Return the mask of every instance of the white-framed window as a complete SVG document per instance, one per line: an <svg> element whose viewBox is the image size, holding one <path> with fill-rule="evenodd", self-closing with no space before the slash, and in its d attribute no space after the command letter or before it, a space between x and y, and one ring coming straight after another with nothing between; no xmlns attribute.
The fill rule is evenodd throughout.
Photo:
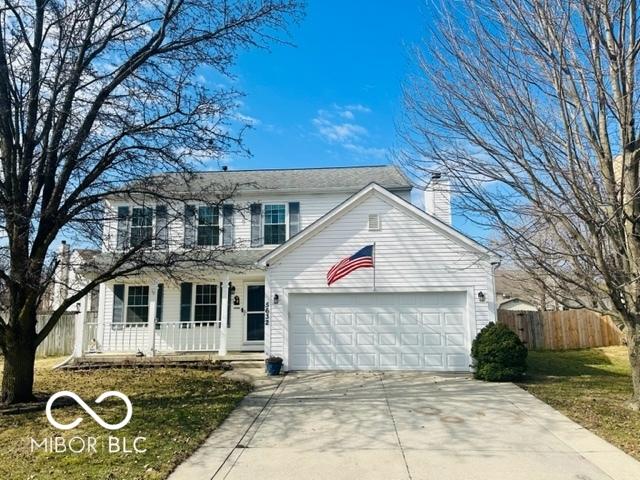
<svg viewBox="0 0 640 480"><path fill-rule="evenodd" d="M153 207L133 207L131 213L131 221L130 232L131 246L140 246L138 245L150 246L153 238Z"/></svg>
<svg viewBox="0 0 640 480"><path fill-rule="evenodd" d="M193 308L193 314L192 316L194 323L198 324L202 322L212 322L217 320L217 285L213 284L197 284L193 292L194 297L192 302Z"/></svg>
<svg viewBox="0 0 640 480"><path fill-rule="evenodd" d="M135 286L131 285L127 286L126 305L126 314L125 323L145 323L148 321L149 305L149 286Z"/></svg>
<svg viewBox="0 0 640 480"><path fill-rule="evenodd" d="M199 206L197 213L197 245L202 246L216 246L220 244L220 223L221 219L219 207L215 206Z"/></svg>
<svg viewBox="0 0 640 480"><path fill-rule="evenodd" d="M287 204L264 204L263 221L263 237L265 245L278 245L284 243L287 238Z"/></svg>

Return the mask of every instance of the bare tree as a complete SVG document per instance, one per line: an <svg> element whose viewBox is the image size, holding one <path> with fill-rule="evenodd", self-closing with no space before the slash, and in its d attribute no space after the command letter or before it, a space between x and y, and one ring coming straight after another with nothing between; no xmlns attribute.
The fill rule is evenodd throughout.
<svg viewBox="0 0 640 480"><path fill-rule="evenodd" d="M297 0L161 0L153 2L126 0L0 0L0 223L5 239L0 249L0 283L6 303L0 322L0 348L5 358L0 402L13 403L32 399L34 351L64 311L96 285L113 277L147 268L169 268L184 260L173 254L154 255L147 238L130 245L101 264L96 277L59 306L44 329L36 333L36 313L57 261L50 251L53 242L63 235L80 235L86 243L100 244L104 215L104 200L115 195L127 196L143 203L159 199L188 200L196 197L215 204L231 195L235 188L175 192L156 181L130 182L157 172L178 171L188 180L202 159L217 159L240 146L231 124L238 95L225 79L238 49L266 46L282 37L289 20L296 20L302 11ZM189 262L208 261L202 252L192 252Z"/></svg>
<svg viewBox="0 0 640 480"><path fill-rule="evenodd" d="M628 0L483 0L455 2L455 11L444 12L437 28L436 41L418 53L421 73L406 87L407 122L402 132L410 147L403 161L416 171L439 171L452 177L460 212L496 233L502 248L514 262L546 287L547 295L561 303L583 301L585 307L617 316L626 332L633 375L632 407L640 407L640 216L639 177L640 145L635 121L638 114L637 61L640 50L638 1Z"/></svg>

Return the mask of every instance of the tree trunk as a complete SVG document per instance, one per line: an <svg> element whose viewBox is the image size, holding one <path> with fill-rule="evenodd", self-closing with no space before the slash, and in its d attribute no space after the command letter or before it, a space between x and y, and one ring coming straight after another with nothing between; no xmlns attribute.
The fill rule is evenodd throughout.
<svg viewBox="0 0 640 480"><path fill-rule="evenodd" d="M630 407L635 410L640 410L640 333L634 328L627 329L628 350L632 377L633 391L633 395L629 403Z"/></svg>
<svg viewBox="0 0 640 480"><path fill-rule="evenodd" d="M9 404L31 401L34 399L33 392L35 357L35 352L36 348L32 337L26 342L20 342L15 339L5 338L4 359L4 363L2 383L2 391L0 399L0 403Z"/></svg>

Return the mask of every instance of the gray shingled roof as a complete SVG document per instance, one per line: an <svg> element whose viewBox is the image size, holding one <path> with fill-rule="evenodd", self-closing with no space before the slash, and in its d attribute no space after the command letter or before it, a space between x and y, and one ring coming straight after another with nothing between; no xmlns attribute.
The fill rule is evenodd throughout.
<svg viewBox="0 0 640 480"><path fill-rule="evenodd" d="M237 185L239 191L248 192L253 191L276 190L280 191L349 190L357 191L374 182L389 190L411 189L412 185L407 176L397 167L393 165L379 165L375 166L335 167L314 168L222 171L200 172L192 176L186 177L181 174L171 173L155 177L179 189L181 185L187 184L192 191L197 191L199 187L206 188L214 185L233 186Z"/></svg>
<svg viewBox="0 0 640 480"><path fill-rule="evenodd" d="M195 252L181 256L171 252L149 252L145 258L147 263L152 263L156 265L163 265L166 258L172 257L170 261L177 269L176 274L181 270L195 273L200 269L206 269L238 271L243 271L249 269L258 269L257 261L268 253L270 249L249 249L245 250L238 250L203 252ZM88 273L96 273L107 269L119 258L119 254L108 252L96 254L81 267ZM143 269L139 273L143 273L147 270Z"/></svg>

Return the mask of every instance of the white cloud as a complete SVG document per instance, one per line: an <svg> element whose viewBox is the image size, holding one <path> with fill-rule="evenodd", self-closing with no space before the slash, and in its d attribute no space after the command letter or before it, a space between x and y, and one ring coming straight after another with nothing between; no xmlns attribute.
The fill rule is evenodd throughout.
<svg viewBox="0 0 640 480"><path fill-rule="evenodd" d="M251 126L256 126L260 124L261 122L260 120L254 117L238 112L235 115L235 117L239 122L244 123Z"/></svg>
<svg viewBox="0 0 640 480"><path fill-rule="evenodd" d="M369 130L357 120L361 114L371 113L371 108L361 104L351 104L345 105L333 104L330 108L318 110L316 116L312 119L312 123L318 135L329 144L339 146L350 153L360 157L383 159L388 153L386 149L368 145Z"/></svg>
<svg viewBox="0 0 640 480"><path fill-rule="evenodd" d="M365 127L354 123L336 121L330 117L321 114L312 120L319 134L327 141L332 142L341 143L347 141L352 141L368 133Z"/></svg>
<svg viewBox="0 0 640 480"><path fill-rule="evenodd" d="M368 107L364 105L360 104L350 104L345 106L344 105L344 109L351 111L355 111L361 113L371 113L371 109Z"/></svg>
<svg viewBox="0 0 640 480"><path fill-rule="evenodd" d="M380 159L384 159L388 154L388 150L384 148L371 147L367 147L362 145L353 144L349 143L343 145L344 148L360 156L365 157Z"/></svg>

